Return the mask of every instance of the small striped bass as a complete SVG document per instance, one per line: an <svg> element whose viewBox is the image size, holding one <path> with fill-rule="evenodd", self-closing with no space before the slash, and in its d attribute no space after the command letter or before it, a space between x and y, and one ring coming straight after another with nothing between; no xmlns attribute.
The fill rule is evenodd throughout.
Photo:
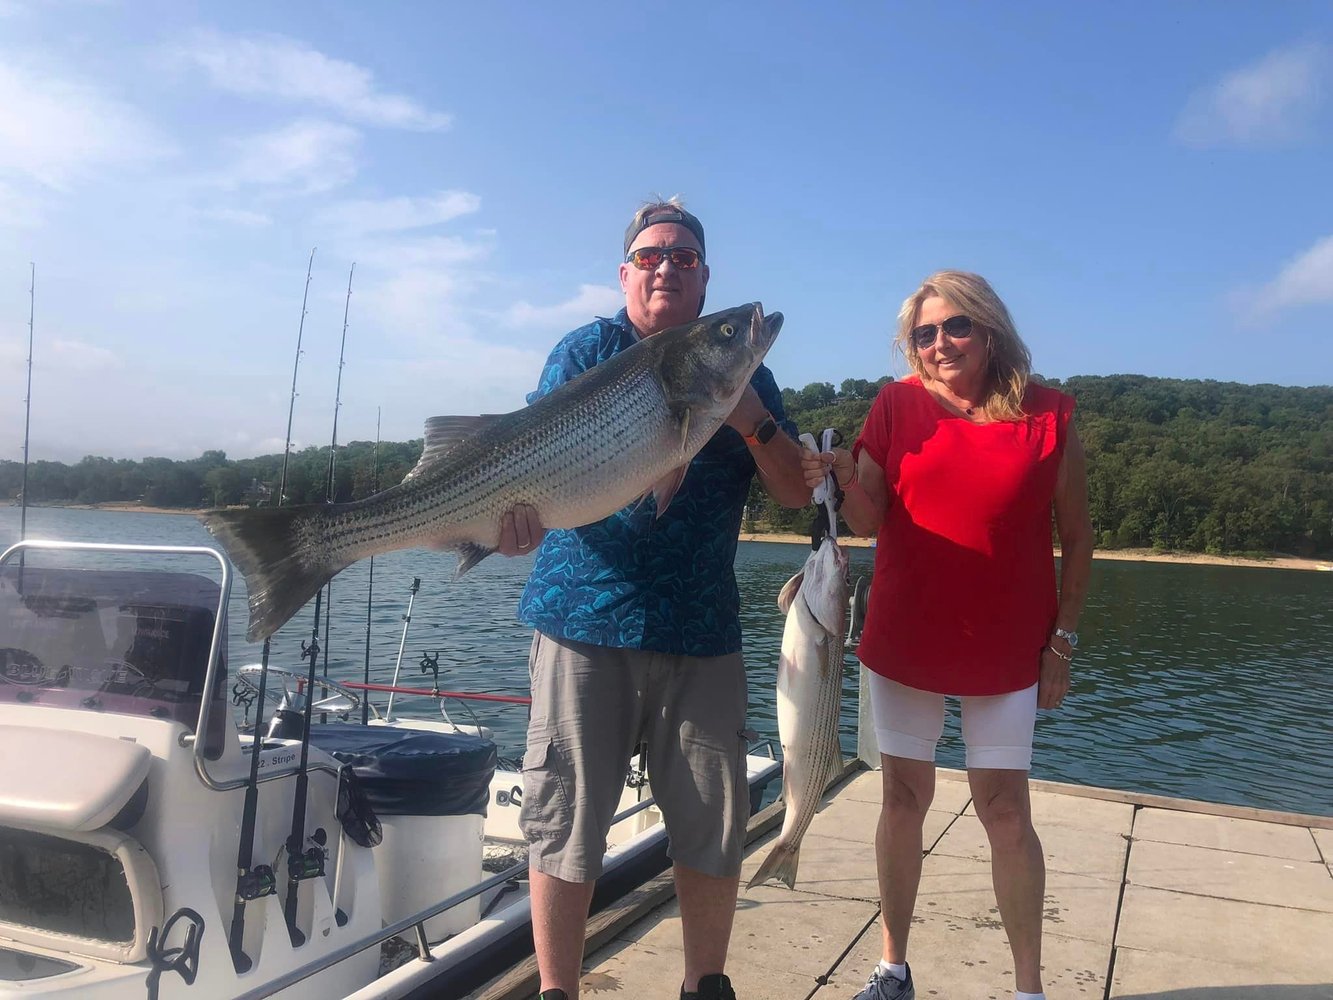
<svg viewBox="0 0 1333 1000"><path fill-rule="evenodd" d="M458 551L458 576L498 548L502 516L521 503L534 507L546 528L573 528L596 522L652 492L659 515L667 508L694 457L730 414L783 324L781 312L765 317L759 302L715 313L645 338L518 411L493 417L435 417L427 422L422 458L401 484L359 502L210 512L202 520L246 578L249 596L249 640L269 637L341 570L362 558L398 549L420 547Z"/></svg>
<svg viewBox="0 0 1333 1000"><path fill-rule="evenodd" d="M776 878L792 888L796 881L801 841L815 814L828 783L842 767L838 729L848 602L847 555L834 539L826 536L798 573L781 590L777 603L786 613L777 680L777 716L784 761L783 774L784 821L780 835L747 887L751 888Z"/></svg>

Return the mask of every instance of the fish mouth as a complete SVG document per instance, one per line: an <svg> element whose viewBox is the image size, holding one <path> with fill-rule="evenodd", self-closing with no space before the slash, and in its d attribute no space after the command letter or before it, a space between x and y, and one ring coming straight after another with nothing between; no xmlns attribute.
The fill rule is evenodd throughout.
<svg viewBox="0 0 1333 1000"><path fill-rule="evenodd" d="M748 341L751 348L765 353L776 338L783 323L783 314L777 311L765 317L761 302L754 302Z"/></svg>

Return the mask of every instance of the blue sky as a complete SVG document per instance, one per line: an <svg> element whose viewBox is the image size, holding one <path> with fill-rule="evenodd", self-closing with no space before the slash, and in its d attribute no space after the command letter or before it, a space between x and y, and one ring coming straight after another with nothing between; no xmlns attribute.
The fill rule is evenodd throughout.
<svg viewBox="0 0 1333 1000"><path fill-rule="evenodd" d="M37 264L32 457L189 457L219 447L235 458L282 449L307 258L315 252L293 431L297 446L328 442L349 268L355 260L339 439L373 439L378 406L386 440L414 438L429 415L513 410L535 383L544 355L564 331L617 308L620 233L645 196L678 194L706 222L715 309L757 299L788 317L769 362L782 386L902 372L888 345L898 304L930 270L954 266L984 273L1007 301L1044 375L1126 373L1300 385L1333 383L1333 7L1325 3L533 4L0 2L0 459L21 457L30 260Z"/></svg>

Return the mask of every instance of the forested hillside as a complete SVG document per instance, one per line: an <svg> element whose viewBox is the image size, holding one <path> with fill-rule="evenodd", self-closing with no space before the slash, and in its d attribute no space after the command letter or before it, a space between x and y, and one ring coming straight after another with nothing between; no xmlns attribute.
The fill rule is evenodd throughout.
<svg viewBox="0 0 1333 1000"><path fill-rule="evenodd" d="M1146 547L1217 554L1282 553L1309 556L1333 554L1333 387L1300 388L1116 375L1040 380L1073 395L1077 400L1076 423L1087 452L1091 514L1099 548ZM803 431L835 426L851 441L870 407L864 383L847 380L836 393L830 384L784 391L784 403ZM757 493L756 519L777 527L803 531L810 519L808 513L778 510Z"/></svg>
<svg viewBox="0 0 1333 1000"><path fill-rule="evenodd" d="M1214 553L1281 553L1325 557L1333 555L1333 387L1300 388L1118 375L1042 380L1077 397L1076 422L1088 451L1091 513L1100 548L1139 547ZM282 455L232 461L218 450L191 460L86 458L72 465L38 460L29 467L28 495L32 503L138 501L157 506L195 508L259 500L278 485ZM847 379L836 390L830 382L783 390L784 404L801 429L814 432L833 425L852 441L883 380ZM356 441L338 450L335 499L346 502L400 481L420 453L421 441L379 444L377 478L372 443ZM286 494L291 503L323 500L329 449L311 447L290 456ZM756 526L782 530L807 531L811 512L776 509L756 487L750 517ZM0 461L0 496L17 497L21 479L21 463Z"/></svg>

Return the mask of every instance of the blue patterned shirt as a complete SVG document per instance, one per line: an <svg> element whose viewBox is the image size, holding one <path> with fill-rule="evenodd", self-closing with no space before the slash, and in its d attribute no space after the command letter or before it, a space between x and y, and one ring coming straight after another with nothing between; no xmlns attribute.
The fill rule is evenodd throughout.
<svg viewBox="0 0 1333 1000"><path fill-rule="evenodd" d="M535 565L518 607L519 620L548 635L597 645L697 656L716 656L740 651L739 595L733 568L743 510L756 466L740 433L723 425L694 458L678 492L660 519L652 495L596 523L571 530L549 530L537 553ZM638 338L623 309L612 319L601 318L568 334L551 352L536 391L528 395L529 404L586 370L634 344ZM761 365L750 379L762 402L785 430L795 438L795 428L784 419L780 393L771 372Z"/></svg>

